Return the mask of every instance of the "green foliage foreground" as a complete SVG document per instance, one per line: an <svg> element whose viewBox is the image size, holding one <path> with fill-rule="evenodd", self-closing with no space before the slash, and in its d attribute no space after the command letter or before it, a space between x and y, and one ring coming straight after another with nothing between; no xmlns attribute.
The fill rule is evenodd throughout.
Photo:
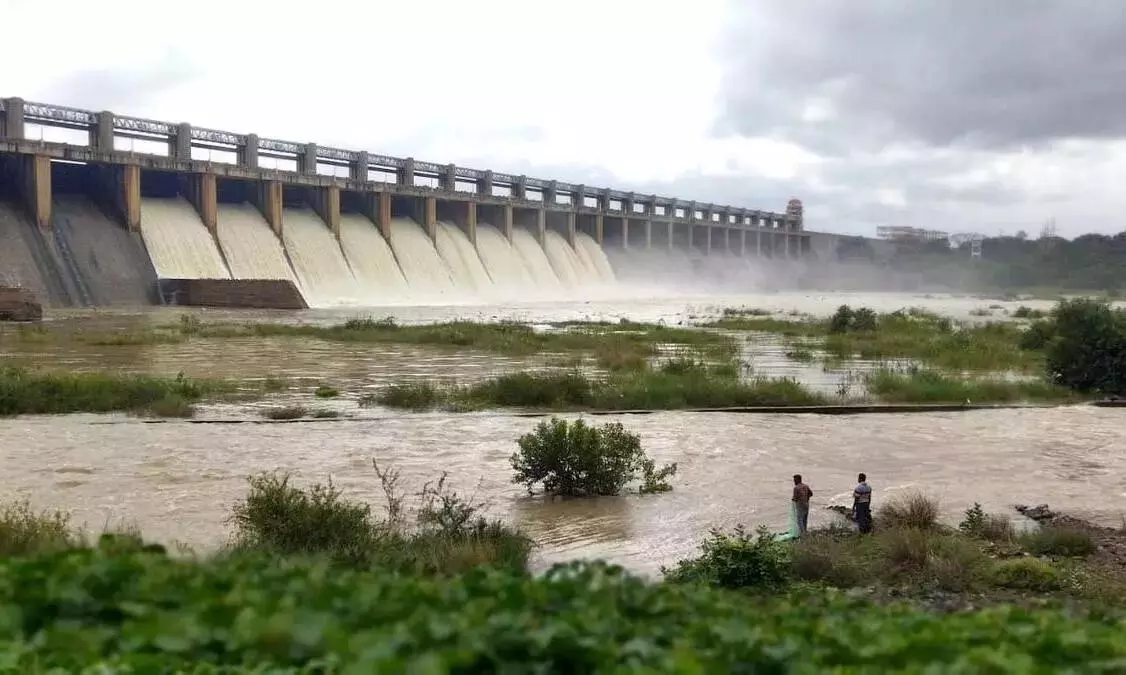
<svg viewBox="0 0 1126 675"><path fill-rule="evenodd" d="M171 672L568 672L798 672L917 672L936 668L944 672L1116 672L1126 657L1126 624L1079 619L1056 611L1007 608L943 616L897 606L875 607L832 592L753 600L742 594L693 586L649 583L603 563L561 565L538 577L481 568L454 578L435 579L381 572L351 572L309 561L238 558L201 562L170 559L157 546L124 552L113 549L76 549L43 556L0 560L0 660L11 672Z"/></svg>

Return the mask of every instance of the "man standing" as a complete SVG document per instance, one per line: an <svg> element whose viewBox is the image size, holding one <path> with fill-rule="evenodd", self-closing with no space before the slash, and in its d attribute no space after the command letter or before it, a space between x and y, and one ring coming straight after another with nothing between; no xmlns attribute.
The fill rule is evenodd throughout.
<svg viewBox="0 0 1126 675"><path fill-rule="evenodd" d="M796 473L793 477L794 484L792 500L795 511L798 529L798 536L804 535L807 530L810 502L813 493L810 487L802 482L802 476Z"/></svg>
<svg viewBox="0 0 1126 675"><path fill-rule="evenodd" d="M866 474L860 473L858 476L858 483L854 491L854 507L853 505L854 516L860 533L870 533L872 528L871 507L872 488L867 483Z"/></svg>

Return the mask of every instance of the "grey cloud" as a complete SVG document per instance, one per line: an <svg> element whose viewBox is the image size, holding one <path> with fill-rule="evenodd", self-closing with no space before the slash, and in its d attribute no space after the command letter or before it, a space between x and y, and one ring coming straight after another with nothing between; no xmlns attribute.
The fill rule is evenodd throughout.
<svg viewBox="0 0 1126 675"><path fill-rule="evenodd" d="M1126 131L1126 4L1104 0L993 0L982 2L875 0L763 0L753 3L734 0L723 54L727 67L723 90L724 109L719 132L784 137L826 154L846 155L857 147L876 148L905 143L993 148L1047 144L1065 138L1117 138ZM816 99L829 102L837 115L827 121L801 121L807 103Z"/></svg>
<svg viewBox="0 0 1126 675"><path fill-rule="evenodd" d="M133 69L105 68L78 70L47 84L36 96L39 100L95 110L112 110L126 112L143 108L145 103L168 90L194 80L200 74L186 57L171 51Z"/></svg>

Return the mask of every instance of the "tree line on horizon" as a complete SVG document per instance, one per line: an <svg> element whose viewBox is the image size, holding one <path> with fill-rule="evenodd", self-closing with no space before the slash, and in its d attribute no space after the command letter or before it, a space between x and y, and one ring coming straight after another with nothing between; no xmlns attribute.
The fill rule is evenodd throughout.
<svg viewBox="0 0 1126 675"><path fill-rule="evenodd" d="M968 290L987 288L998 289L1052 288L1071 291L1103 292L1112 297L1126 290L1126 231L1114 235L1086 234L1070 240L1055 236L1032 239L1021 235L984 238L981 243L981 259L973 259L969 242L952 248L946 240L927 242L893 242L894 252L879 252L870 240L860 237L842 238L835 251L838 261L845 263L865 263L915 275L923 281L954 283Z"/></svg>

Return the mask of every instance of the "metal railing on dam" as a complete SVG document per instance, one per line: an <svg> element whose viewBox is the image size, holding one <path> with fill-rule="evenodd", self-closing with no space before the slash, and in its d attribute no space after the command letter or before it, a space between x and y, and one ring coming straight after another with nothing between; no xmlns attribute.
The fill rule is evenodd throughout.
<svg viewBox="0 0 1126 675"><path fill-rule="evenodd" d="M471 200L481 203L639 221L675 222L695 227L762 230L799 236L803 229L800 215L691 201L489 171L323 146L195 127L187 123L172 123L9 98L0 100L0 152L44 156L54 159L127 165L137 164L146 169L191 173L209 172L224 177L279 181L283 184L383 192L404 196L432 196L451 201ZM25 133L30 125L86 131L88 144L58 143L32 139ZM120 151L115 143L119 137L166 144L168 156ZM202 161L193 155L199 149L232 155L233 162ZM262 157L294 164L293 171L261 168ZM437 185L418 185L420 179Z"/></svg>

